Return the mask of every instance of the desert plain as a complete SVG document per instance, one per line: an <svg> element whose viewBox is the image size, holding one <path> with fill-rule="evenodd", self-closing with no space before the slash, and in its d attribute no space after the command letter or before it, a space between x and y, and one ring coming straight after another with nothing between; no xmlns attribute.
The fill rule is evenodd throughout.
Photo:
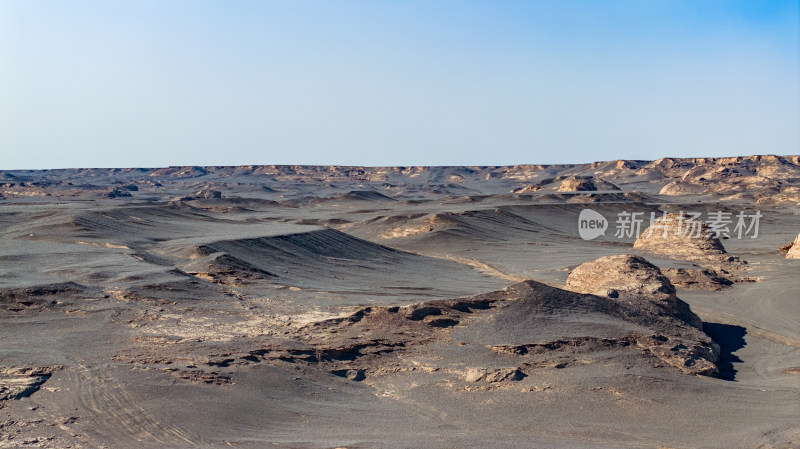
<svg viewBox="0 0 800 449"><path fill-rule="evenodd" d="M230 447L321 448L798 448L800 440L800 156L731 157L483 167L244 166L0 171L0 447L98 448ZM590 239L581 237L580 214L588 208L606 219L605 232ZM685 212L702 217L694 235L685 233ZM625 217L641 218L640 227L626 227Z"/></svg>

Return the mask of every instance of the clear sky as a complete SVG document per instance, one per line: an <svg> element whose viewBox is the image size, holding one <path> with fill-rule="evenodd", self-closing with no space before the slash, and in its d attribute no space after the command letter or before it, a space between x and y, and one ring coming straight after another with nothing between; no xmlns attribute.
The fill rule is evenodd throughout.
<svg viewBox="0 0 800 449"><path fill-rule="evenodd" d="M527 163L572 163L615 159L800 153L800 13L797 0L557 0L545 1L287 0L283 1L209 0L0 0L0 169L37 168L268 164L422 165L497 165Z"/></svg>

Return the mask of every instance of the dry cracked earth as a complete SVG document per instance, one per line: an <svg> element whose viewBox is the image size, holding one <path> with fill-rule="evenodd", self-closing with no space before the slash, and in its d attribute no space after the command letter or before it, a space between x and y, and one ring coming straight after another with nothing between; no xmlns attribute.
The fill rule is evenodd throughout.
<svg viewBox="0 0 800 449"><path fill-rule="evenodd" d="M752 157L601 162L576 165L480 167L384 167L268 166L0 171L0 447L97 448L229 447L326 448L421 447L622 448L800 448L800 156ZM738 214L761 214L757 236L719 235L702 223L696 237L681 233L683 212ZM607 233L589 241L579 236L579 214L588 207L609 220ZM645 223L629 235L614 235L615 219L627 212L641 212Z"/></svg>

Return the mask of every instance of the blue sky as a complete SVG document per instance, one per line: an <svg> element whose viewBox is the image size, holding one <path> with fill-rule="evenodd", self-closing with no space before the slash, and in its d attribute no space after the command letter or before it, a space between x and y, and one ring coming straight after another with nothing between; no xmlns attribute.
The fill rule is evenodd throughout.
<svg viewBox="0 0 800 449"><path fill-rule="evenodd" d="M615 159L800 153L800 13L797 0L724 0L380 1L296 0L276 1L130 0L126 1L0 0L0 169L190 165L287 164L396 165L496 165L526 163L573 163Z"/></svg>

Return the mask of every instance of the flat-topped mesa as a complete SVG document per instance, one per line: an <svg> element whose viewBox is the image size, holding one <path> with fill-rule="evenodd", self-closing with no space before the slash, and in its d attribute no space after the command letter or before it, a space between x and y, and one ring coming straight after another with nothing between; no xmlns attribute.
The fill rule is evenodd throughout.
<svg viewBox="0 0 800 449"><path fill-rule="evenodd" d="M698 221L690 223L687 217L676 214L667 214L666 216L656 219L654 223L640 234L634 244L634 248L645 250L653 253L671 256L688 257L723 256L727 253L719 239L714 237L705 223Z"/></svg>
<svg viewBox="0 0 800 449"><path fill-rule="evenodd" d="M605 257L582 264L570 272L565 288L572 291L606 297L619 301L628 302L645 300L654 302L663 308L666 312L699 329L702 325L702 321L691 310L688 304L676 297L676 289L668 278L663 274L659 268L640 256L625 254Z"/></svg>
<svg viewBox="0 0 800 449"><path fill-rule="evenodd" d="M788 251L786 255L786 258L795 259L800 259L800 233L797 238L794 241Z"/></svg>

